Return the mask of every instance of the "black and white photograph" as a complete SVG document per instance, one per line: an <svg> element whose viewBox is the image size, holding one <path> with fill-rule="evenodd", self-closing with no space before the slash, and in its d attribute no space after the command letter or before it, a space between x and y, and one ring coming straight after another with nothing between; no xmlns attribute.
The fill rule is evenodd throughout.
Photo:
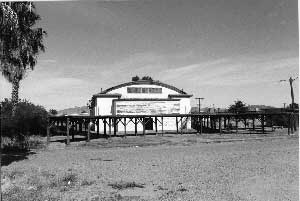
<svg viewBox="0 0 300 201"><path fill-rule="evenodd" d="M298 0L102 0L42 1L0 1L0 8L0 175L0 201L299 201L299 4Z"/></svg>

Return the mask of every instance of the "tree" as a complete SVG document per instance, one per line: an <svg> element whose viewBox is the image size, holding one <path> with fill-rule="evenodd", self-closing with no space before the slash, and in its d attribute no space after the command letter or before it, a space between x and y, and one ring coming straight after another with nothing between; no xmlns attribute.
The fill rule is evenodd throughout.
<svg viewBox="0 0 300 201"><path fill-rule="evenodd" d="M50 109L49 112L50 115L54 115L54 116L58 114L57 110L53 109Z"/></svg>
<svg viewBox="0 0 300 201"><path fill-rule="evenodd" d="M5 78L12 84L12 102L13 106L12 111L12 115L16 114L15 113L17 104L19 100L19 89L20 81L24 78L26 74L29 70L33 70L37 62L37 57L40 52L44 52L45 48L43 44L43 40L46 35L46 31L41 28L36 28L35 26L37 21L40 20L40 16L35 12L35 5L30 2L15 2L10 5L12 10L16 13L18 21L18 25L16 28L8 30L7 34L1 36L1 42L3 48L1 54L1 67L0 69Z"/></svg>
<svg viewBox="0 0 300 201"><path fill-rule="evenodd" d="M246 104L239 100L238 100L232 105L230 105L228 111L232 113L244 113L248 111L248 106L247 108Z"/></svg>
<svg viewBox="0 0 300 201"><path fill-rule="evenodd" d="M135 75L137 76L132 77L132 81L136 81L140 80L139 76Z"/></svg>
<svg viewBox="0 0 300 201"><path fill-rule="evenodd" d="M145 76L141 78L143 79L141 80L147 80L152 81L153 79L149 76Z"/></svg>

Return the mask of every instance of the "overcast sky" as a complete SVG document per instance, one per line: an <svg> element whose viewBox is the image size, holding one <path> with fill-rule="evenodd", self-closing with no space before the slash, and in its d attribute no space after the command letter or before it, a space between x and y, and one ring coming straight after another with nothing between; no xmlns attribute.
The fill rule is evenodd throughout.
<svg viewBox="0 0 300 201"><path fill-rule="evenodd" d="M131 77L149 75L154 79L184 89L188 94L193 94L192 105L196 104L195 97L204 97L203 106L227 107L238 99L250 104L262 104L282 107L284 103L291 103L289 83L279 83L279 80L298 76L299 57L297 0L197 0L193 1L183 0L154 1L90 2L36 2L37 11L43 19L38 24L48 31L48 36L45 41L46 45L46 52L40 55L35 70L28 73L27 77L21 82L20 97L28 99L47 108L61 109L70 107L86 105L92 95L112 86L126 82L131 81ZM0 80L0 98L10 97L11 86L1 75ZM297 79L294 84L296 98L298 103L299 83Z"/></svg>

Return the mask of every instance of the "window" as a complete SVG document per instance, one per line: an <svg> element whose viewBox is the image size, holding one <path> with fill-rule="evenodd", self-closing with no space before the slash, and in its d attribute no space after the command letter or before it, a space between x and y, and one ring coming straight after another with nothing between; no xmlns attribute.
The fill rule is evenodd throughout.
<svg viewBox="0 0 300 201"><path fill-rule="evenodd" d="M127 89L127 93L141 93L141 88L133 87L128 87Z"/></svg>
<svg viewBox="0 0 300 201"><path fill-rule="evenodd" d="M142 88L142 93L148 93L149 92L149 88Z"/></svg>
<svg viewBox="0 0 300 201"><path fill-rule="evenodd" d="M162 93L162 88L149 88L133 87L127 87L127 93Z"/></svg>
<svg viewBox="0 0 300 201"><path fill-rule="evenodd" d="M150 88L149 91L149 93L162 93L162 88Z"/></svg>

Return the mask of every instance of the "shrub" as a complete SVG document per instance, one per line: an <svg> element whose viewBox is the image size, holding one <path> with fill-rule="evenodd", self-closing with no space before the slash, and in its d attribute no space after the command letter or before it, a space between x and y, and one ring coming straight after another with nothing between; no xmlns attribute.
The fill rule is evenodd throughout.
<svg viewBox="0 0 300 201"><path fill-rule="evenodd" d="M47 120L48 114L46 110L42 106L36 105L26 100L23 100L18 103L15 115L12 117L12 102L6 98L5 100L1 102L1 116L2 120L1 124L2 128L2 136L8 136L12 137L16 136L24 139L25 136L34 135L46 135Z"/></svg>

